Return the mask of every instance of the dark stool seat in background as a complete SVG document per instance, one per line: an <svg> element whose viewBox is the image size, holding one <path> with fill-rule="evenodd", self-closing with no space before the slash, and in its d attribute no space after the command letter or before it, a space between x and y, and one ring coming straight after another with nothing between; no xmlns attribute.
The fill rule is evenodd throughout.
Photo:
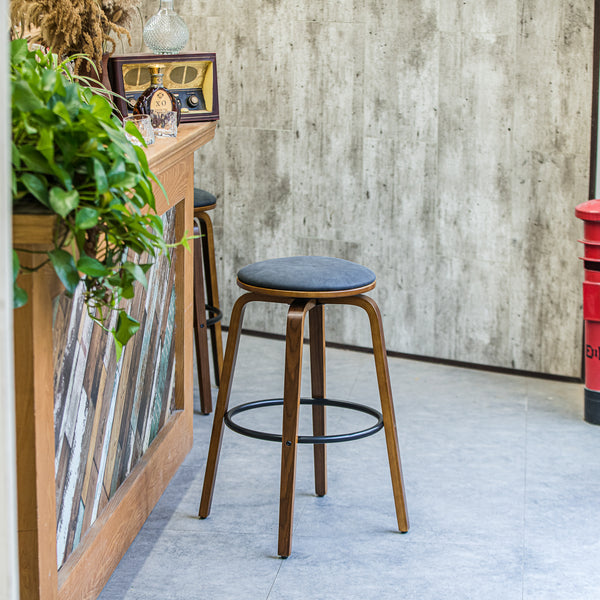
<svg viewBox="0 0 600 600"><path fill-rule="evenodd" d="M297 443L314 443L315 490L317 495L325 495L327 490L325 443L347 441L370 435L384 428L399 531L406 532L409 528L394 412L381 317L377 304L364 294L375 287L375 273L361 265L337 258L313 256L301 256L268 260L244 267L238 273L237 284L248 292L237 300L232 311L221 381L214 418L199 513L202 519L209 515L216 476L224 424L239 433L262 439L281 442L281 472L278 555L288 557L291 551L295 486ZM259 400L227 410L245 308L253 301L287 303L289 307L287 319L284 388L282 399ZM341 304L357 306L365 310L369 318L382 413L363 405L326 399L325 391L325 342L324 309L325 304ZM366 413L377 418L377 424L358 432L330 436L326 435L325 406L336 406ZM237 413L275 404L283 405L282 435L276 435L243 428L236 424L233 418ZM311 386L311 398L300 398L305 315L309 315ZM312 405L313 436L298 436L298 416L300 404Z"/></svg>
<svg viewBox="0 0 600 600"><path fill-rule="evenodd" d="M219 299L213 230L213 226L208 212L216 207L217 200L214 195L204 190L195 188L194 193L194 235L199 236L194 242L194 321L197 367L199 382L201 413L208 414L212 409L211 385L209 371L208 330L210 330L213 369L215 385L219 386L223 361L223 352L221 322L222 314L219 307ZM208 311L209 318L205 317Z"/></svg>

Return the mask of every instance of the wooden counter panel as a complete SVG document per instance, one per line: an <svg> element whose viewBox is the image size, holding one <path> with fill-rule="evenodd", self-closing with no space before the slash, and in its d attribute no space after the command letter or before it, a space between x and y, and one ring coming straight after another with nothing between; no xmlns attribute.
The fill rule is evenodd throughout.
<svg viewBox="0 0 600 600"><path fill-rule="evenodd" d="M14 321L18 481L19 544L22 600L93 599L98 595L192 445L193 417L193 317L192 254L182 248L177 248L175 335L175 410L128 477L110 500L61 568L57 570L55 454L52 331L52 298L58 293L59 285L50 268L21 276L21 283L29 293L29 304L15 311ZM159 194L157 208L159 214L176 205L176 235L192 231L193 199L193 152L214 137L216 122L181 125L177 139L161 139L146 152L151 168L167 189L168 202ZM13 239L15 246L42 248L52 241L54 217L13 215ZM89 486L92 473L86 470L83 484Z"/></svg>

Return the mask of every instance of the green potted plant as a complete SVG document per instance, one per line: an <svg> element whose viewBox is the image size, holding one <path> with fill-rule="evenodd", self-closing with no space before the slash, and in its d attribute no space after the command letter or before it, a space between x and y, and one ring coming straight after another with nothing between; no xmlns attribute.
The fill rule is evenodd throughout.
<svg viewBox="0 0 600 600"><path fill-rule="evenodd" d="M30 50L25 39L11 42L12 124L12 176L13 210L17 212L46 212L56 216L54 243L40 267L49 262L64 285L67 294L72 295L81 280L89 316L106 329L110 313L117 310L118 318L112 332L119 357L123 347L140 326L123 307L122 299L133 298L135 281L147 286L146 274L154 258L168 249L163 237L162 219L156 214L152 182L160 184L149 168L143 148L132 144L127 138L121 121L114 115L112 103L95 90L79 82L69 69L69 59L61 61L53 54ZM14 251L15 307L22 306L27 300L25 292L16 283L21 266ZM127 249L149 258L146 262L133 261L126 258ZM127 123L127 131L143 142L140 134L132 123ZM180 243L188 245L185 237Z"/></svg>

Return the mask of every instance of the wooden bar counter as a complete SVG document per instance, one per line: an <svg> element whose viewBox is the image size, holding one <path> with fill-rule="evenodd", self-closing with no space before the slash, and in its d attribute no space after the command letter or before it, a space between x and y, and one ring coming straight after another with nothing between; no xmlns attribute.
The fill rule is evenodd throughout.
<svg viewBox="0 0 600 600"><path fill-rule="evenodd" d="M61 564L57 557L57 454L55 424L55 377L53 320L56 316L55 299L61 290L53 271L47 267L20 277L20 284L28 293L29 303L14 312L14 340L15 358L20 586L22 600L39 599L81 600L96 598L140 529L192 445L193 401L193 255L181 247L175 250L173 282L174 321L172 341L172 396L168 413L149 445L123 481L106 498L106 502L77 542L76 546ZM176 139L160 139L146 151L151 168L167 191L168 200L156 189L158 215L162 215L173 209L175 237L193 232L194 152L214 137L216 122L181 125ZM49 247L55 220L49 216L13 215L13 243L16 248L38 251ZM34 265L37 256L23 251L19 256L24 264ZM98 418L89 419L89 431L101 426ZM131 364L122 358L119 369L124 370ZM91 471L89 466L84 483L89 484ZM126 371L119 376L126 382L129 375Z"/></svg>

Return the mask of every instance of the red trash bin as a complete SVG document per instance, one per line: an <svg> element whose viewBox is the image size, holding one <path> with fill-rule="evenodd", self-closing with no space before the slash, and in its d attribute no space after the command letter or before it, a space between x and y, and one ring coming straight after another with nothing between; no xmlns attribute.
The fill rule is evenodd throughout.
<svg viewBox="0 0 600 600"><path fill-rule="evenodd" d="M584 420L589 423L600 425L600 199L593 199L577 206L575 210L576 216L584 221L584 237L581 241L584 245L584 254L582 258L584 262L583 305L585 358Z"/></svg>

